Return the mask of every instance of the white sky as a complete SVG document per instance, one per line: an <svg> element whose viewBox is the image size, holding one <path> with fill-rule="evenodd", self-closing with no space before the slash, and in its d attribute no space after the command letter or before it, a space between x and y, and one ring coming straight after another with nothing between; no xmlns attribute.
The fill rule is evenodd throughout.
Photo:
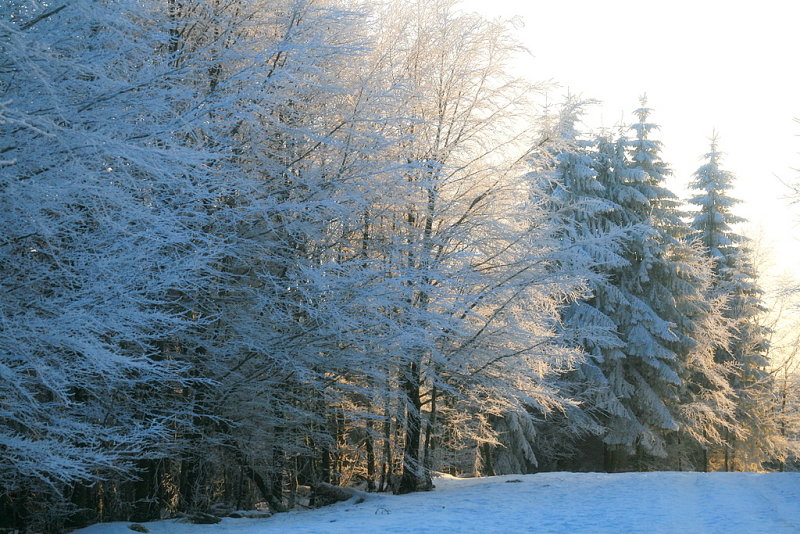
<svg viewBox="0 0 800 534"><path fill-rule="evenodd" d="M745 202L736 211L750 221L751 234L763 233L765 243L775 251L773 272L800 275L800 208L791 208L784 198L789 191L779 182L800 180L800 127L794 119L800 117L800 0L723 1L717 0L540 0L467 0L461 5L489 16L520 16L524 25L518 35L533 56L524 64L525 74L537 80L554 79L563 89L554 91L554 102L566 91L603 102L585 122L591 128L631 122L641 94L646 91L653 121L662 126L658 135L664 144L663 156L676 175L669 185L680 197L687 198L685 187L709 146L708 139L715 128L719 134L720 147L726 154L722 165L738 177L734 195Z"/></svg>

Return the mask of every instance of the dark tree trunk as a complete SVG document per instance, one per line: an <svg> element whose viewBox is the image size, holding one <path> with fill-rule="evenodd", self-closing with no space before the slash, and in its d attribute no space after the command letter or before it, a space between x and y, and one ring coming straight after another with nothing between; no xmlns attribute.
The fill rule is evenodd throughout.
<svg viewBox="0 0 800 534"><path fill-rule="evenodd" d="M612 473L616 472L618 468L619 458L619 453L615 447L604 444L604 450L603 465L604 471L608 473Z"/></svg>
<svg viewBox="0 0 800 534"><path fill-rule="evenodd" d="M272 494L270 487L261 475L251 467L247 466L242 466L243 472L255 485L264 499L266 500L272 511L276 512L285 511L282 506L282 504L277 501Z"/></svg>
<svg viewBox="0 0 800 534"><path fill-rule="evenodd" d="M290 510L296 506L297 499L298 479L298 473L299 469L298 464L298 458L295 456L290 463L290 467L287 471L288 493L288 501L287 508Z"/></svg>
<svg viewBox="0 0 800 534"><path fill-rule="evenodd" d="M426 473L430 473L433 468L433 453L435 449L435 439L434 434L436 430L435 428L437 420L437 400L438 390L434 384L431 391L431 404L430 415L426 430L424 446L424 465Z"/></svg>
<svg viewBox="0 0 800 534"><path fill-rule="evenodd" d="M376 480L375 466L376 462L374 444L372 431L373 429L372 421L367 421L366 425L367 429L367 435L365 439L365 445L367 456L367 490L374 493L376 487L375 479Z"/></svg>
<svg viewBox="0 0 800 534"><path fill-rule="evenodd" d="M492 445L486 443L480 446L480 450L481 476L495 476L495 472L493 467L492 454Z"/></svg>
<svg viewBox="0 0 800 534"><path fill-rule="evenodd" d="M273 472L271 478L270 499L274 502L270 503L279 511L285 511L283 504L283 494L285 458L283 449L276 444L273 448L273 463L272 468Z"/></svg>
<svg viewBox="0 0 800 534"><path fill-rule="evenodd" d="M185 510L191 510L197 506L197 496L195 492L196 486L199 480L199 467L197 461L193 458L185 458L181 460L180 469L179 488L180 500L182 504L181 508Z"/></svg>
<svg viewBox="0 0 800 534"><path fill-rule="evenodd" d="M331 473L329 482L338 487L341 483L341 475L343 471L342 446L345 441L345 429L346 423L344 415L342 411L337 409L333 418L333 422L334 426L332 434L334 441L334 446L332 450L333 455L331 459L331 463L333 468Z"/></svg>
<svg viewBox="0 0 800 534"><path fill-rule="evenodd" d="M134 482L134 510L130 520L140 522L145 522L159 518L160 507L159 460L140 460L138 463L139 480Z"/></svg>
<svg viewBox="0 0 800 534"><path fill-rule="evenodd" d="M421 418L420 367L417 362L411 362L407 368L403 381L403 390L405 394L407 404L403 467L403 473L397 489L398 494L410 493L422 489L430 489L430 480L426 473L425 467L420 461L421 429Z"/></svg>
<svg viewBox="0 0 800 534"><path fill-rule="evenodd" d="M314 483L318 482L322 482L331 483L331 464L332 454L330 450L330 447L326 445L322 448L321 452L320 465L320 471L319 480L315 480Z"/></svg>
<svg viewBox="0 0 800 534"><path fill-rule="evenodd" d="M71 514L66 520L64 524L65 527L82 527L98 520L95 492L92 488L83 484L77 484L72 490L70 501L76 508L75 512Z"/></svg>
<svg viewBox="0 0 800 534"><path fill-rule="evenodd" d="M392 458L391 437L392 433L391 424L391 419L389 413L388 407L387 407L383 424L383 447L381 471L381 479L379 484L378 491L382 492L387 490L389 485L389 480L392 470Z"/></svg>
<svg viewBox="0 0 800 534"><path fill-rule="evenodd" d="M225 443L232 454L240 469L242 474L248 478L255 485L262 497L266 501L273 512L283 512L287 510L283 505L282 500L284 457L283 450L277 445L273 447L272 467L275 474L267 480L253 468L247 457L242 451L233 437L228 437ZM217 428L223 434L230 436L231 430L227 423L221 422ZM277 428L276 435L280 435L281 431Z"/></svg>

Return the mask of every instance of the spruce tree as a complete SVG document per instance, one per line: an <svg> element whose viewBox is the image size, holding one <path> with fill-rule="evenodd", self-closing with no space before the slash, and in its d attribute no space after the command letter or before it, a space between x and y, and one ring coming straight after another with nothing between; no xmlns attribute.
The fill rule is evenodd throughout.
<svg viewBox="0 0 800 534"><path fill-rule="evenodd" d="M638 120L632 127L634 137L599 141L595 163L599 181L605 188L607 199L617 206L606 223L628 229L622 253L625 263L616 265L606 272L607 285L595 287L593 301L614 323L623 346L605 352L600 368L624 409L608 413L604 422L605 469L661 467L668 456L669 441L678 433L696 425L696 417L682 409L683 403L696 398L685 391L687 378L710 375L698 381L719 383L717 370L701 357L706 346L702 339L701 328L711 328L718 333L718 319L704 294L709 282L710 272L697 250L688 244L689 227L682 221L679 200L664 184L671 171L661 158L661 143L651 137L657 126L649 121L650 111L643 98L642 107L635 111ZM696 393L708 394L707 389L698 389Z"/></svg>
<svg viewBox="0 0 800 534"><path fill-rule="evenodd" d="M613 414L607 421L605 467L608 471L619 469L626 454L638 451L659 457L665 454L663 433L677 428L677 424L668 406L680 381L677 371L677 359L671 345L676 339L669 322L663 319L654 308L651 293L654 271L664 259L666 248L674 242L658 228L657 223L662 219L670 220L668 210L674 196L661 185L669 171L660 159L660 145L647 137L654 126L646 121L649 111L643 108L637 111L639 122L633 127L637 136L632 140L622 138L610 146L604 147L606 161L601 180L606 181L620 208L615 216L618 223L637 227L624 244L626 265L609 273L614 286L610 288L604 304L625 344L619 351L612 352L604 363L604 370L626 410L625 418Z"/></svg>
<svg viewBox="0 0 800 534"><path fill-rule="evenodd" d="M587 295L596 294L597 288L608 284L603 271L626 263L621 256L621 241L625 233L607 222L608 215L618 207L604 198L605 188L598 182L594 164L594 141L580 138L576 124L588 102L569 96L558 113L552 114L545 110L536 153L532 154L530 162L535 169L527 175L538 204L547 211L551 236L559 244L561 258L570 264L559 263L551 267L556 270L578 267L586 281ZM503 446L493 451L493 468L497 473L516 472L508 469L556 469L575 454L575 440L602 432L602 426L597 422L601 414L625 411L599 367L607 351L617 349L625 345L614 332L617 325L596 306L595 299L584 298L570 302L562 308L559 329L562 342L586 354L571 372L560 375L557 383L558 389L576 403L565 404L564 409L547 414L530 407L535 424L510 413L496 424Z"/></svg>
<svg viewBox="0 0 800 534"><path fill-rule="evenodd" d="M717 291L727 297L728 301L724 313L731 323L731 336L727 346L719 346L716 351L716 361L733 367L731 384L735 392L735 418L738 426L727 430L723 469L728 470L756 467L764 460L764 451L773 449L773 442L776 437L776 428L769 411L769 397L772 387L772 381L767 370L768 330L760 324L759 317L764 313L763 292L759 286L748 239L735 231L734 225L746 221L733 213L732 208L739 202L728 193L733 187L734 175L720 167L722 155L715 135L712 139L710 150L705 156L705 163L695 172L691 187L699 191L690 201L699 208L691 225L697 237L713 260Z"/></svg>
<svg viewBox="0 0 800 534"><path fill-rule="evenodd" d="M580 140L574 126L582 109L568 100L558 125L560 144L553 154L554 166L552 177L553 200L551 204L562 244L572 247L588 267L588 297L567 305L561 315L565 339L585 351L585 360L571 373L563 377L562 388L579 402L580 410L574 409L565 413L565 419L579 420L582 431L602 434L608 419L631 420L634 416L621 400L628 395L607 371L623 358L624 341L620 336L613 314L618 305L625 300L614 285L614 272L627 266L629 261L624 258L623 243L629 239L632 228L615 196L618 192L608 174L615 172L613 147L605 143L607 139ZM542 456L549 453L551 467L555 458L571 452L565 445L572 437L563 433L571 427L560 421L540 426L537 447ZM587 424L586 417L600 427Z"/></svg>
<svg viewBox="0 0 800 534"><path fill-rule="evenodd" d="M653 441L663 447L665 438L669 440L670 468L696 467L702 460L692 457L692 448L681 447L689 436L692 442L707 443L705 429L713 421L718 425L724 424L728 393L723 371L708 358L711 340L725 338L721 316L710 303L710 286L712 274L710 267L702 258L702 252L690 243L691 229L686 223L677 197L663 185L670 172L660 157L661 143L651 138L657 126L649 122L650 111L643 97L642 107L635 112L639 120L632 126L636 136L630 143L629 148L633 171L638 174L637 186L650 202L646 222L653 230L642 253L634 288L662 320L670 325L671 339L660 338L660 347L667 350L659 356L660 361L644 367L650 373L648 381L662 382L661 399L674 420L676 432L664 432L668 427L663 428ZM664 377L677 388L663 388ZM669 368L658 369L663 364Z"/></svg>
<svg viewBox="0 0 800 534"><path fill-rule="evenodd" d="M551 150L552 170L542 175L550 181L550 205L562 245L577 249L584 262L591 266L587 298L567 306L561 315L565 338L586 352L586 360L563 378L562 388L579 401L582 410L565 414L565 419L588 416L601 427L599 436L604 452L602 463L606 470L660 467L683 469L704 465L703 447L721 441L720 429L731 423L730 389L723 366L713 360L713 348L725 340L724 320L716 309L710 264L690 241L691 228L683 221L678 198L663 185L670 171L660 158L661 143L651 138L656 126L648 121L650 112L643 101L632 137L603 135L590 142L578 141L574 126L576 108L567 106L557 125L559 142ZM538 425L537 452L550 454L552 436L559 436L558 443L568 442L562 421ZM597 440L591 437L578 444L572 466L600 468Z"/></svg>
<svg viewBox="0 0 800 534"><path fill-rule="evenodd" d="M626 456L638 451L655 456L666 455L664 435L679 428L670 407L675 401L680 380L678 359L673 346L679 339L672 330L673 323L661 317L656 308L660 284L673 285L666 280L657 284L651 277L656 273L663 279L670 270L669 252L678 242L679 216L672 213L676 203L672 194L661 185L668 171L660 161L658 143L649 140L647 135L654 126L647 123L644 110L636 127L636 139L601 137L591 144L576 141L572 120L561 120L561 148L553 156L551 209L558 220L563 246L576 248L591 267L588 297L567 307L562 314L566 333L573 332L572 341L587 353L586 361L565 378L567 389L580 400L584 410L602 426L600 436L605 452L602 462L606 470L620 469ZM591 439L578 447L582 454L574 461L599 469L596 444ZM540 435L547 435L549 426L545 425Z"/></svg>

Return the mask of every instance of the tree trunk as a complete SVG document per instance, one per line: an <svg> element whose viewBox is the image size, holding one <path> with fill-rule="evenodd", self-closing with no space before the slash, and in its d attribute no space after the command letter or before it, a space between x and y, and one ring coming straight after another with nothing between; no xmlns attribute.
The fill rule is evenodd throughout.
<svg viewBox="0 0 800 534"><path fill-rule="evenodd" d="M422 484L423 478L420 473L425 468L420 464L421 423L420 366L417 362L413 362L408 365L403 378L402 387L406 400L406 420L404 446L403 471L400 483L397 489L398 495L417 491Z"/></svg>
<svg viewBox="0 0 800 534"><path fill-rule="evenodd" d="M70 500L77 510L68 517L64 525L67 527L82 527L98 520L95 493L92 488L84 484L78 484L72 488Z"/></svg>
<svg viewBox="0 0 800 534"><path fill-rule="evenodd" d="M288 473L288 503L287 507L290 511L296 506L298 483L298 461L295 455Z"/></svg>
<svg viewBox="0 0 800 534"><path fill-rule="evenodd" d="M390 482L389 480L392 470L392 464L393 462L391 444L391 420L388 407L388 400L385 412L385 418L383 424L383 449L381 471L381 479L379 484L378 491L382 492L387 490Z"/></svg>
<svg viewBox="0 0 800 534"><path fill-rule="evenodd" d="M434 384L431 391L431 408L429 420L427 425L424 446L424 457L423 464L427 473L431 472L433 468L433 452L435 449L435 440L434 435L437 418L437 398L438 390Z"/></svg>
<svg viewBox="0 0 800 534"><path fill-rule="evenodd" d="M274 445L272 453L272 466L271 485L269 495L271 501L270 506L277 511L287 511L283 504L283 486L284 478L285 458L283 450L279 445Z"/></svg>
<svg viewBox="0 0 800 534"><path fill-rule="evenodd" d="M130 519L133 521L142 522L159 519L160 504L159 499L160 490L159 477L159 472L160 460L140 460L138 463L139 480L134 482L134 511Z"/></svg>
<svg viewBox="0 0 800 534"><path fill-rule="evenodd" d="M493 467L492 454L492 445L488 443L485 443L480 446L480 476L495 476L495 472Z"/></svg>
<svg viewBox="0 0 800 534"><path fill-rule="evenodd" d="M321 482L331 483L332 476L331 475L331 464L332 454L328 445L324 445L321 450L319 479L314 481L314 483Z"/></svg>
<svg viewBox="0 0 800 534"><path fill-rule="evenodd" d="M367 456L367 488L369 492L374 492L376 488L375 480L376 478L375 467L376 459L372 432L373 428L372 421L368 420L366 424L367 430L367 435L365 439L365 445Z"/></svg>
<svg viewBox="0 0 800 534"><path fill-rule="evenodd" d="M199 467L195 458L182 458L180 465L179 490L180 499L181 503L180 508L184 510L192 510L196 505L197 496L195 491L196 485L199 479Z"/></svg>
<svg viewBox="0 0 800 534"><path fill-rule="evenodd" d="M604 471L608 473L612 473L616 472L617 468L618 458L618 453L613 446L607 445L609 444L604 444L604 456L603 460L604 464Z"/></svg>

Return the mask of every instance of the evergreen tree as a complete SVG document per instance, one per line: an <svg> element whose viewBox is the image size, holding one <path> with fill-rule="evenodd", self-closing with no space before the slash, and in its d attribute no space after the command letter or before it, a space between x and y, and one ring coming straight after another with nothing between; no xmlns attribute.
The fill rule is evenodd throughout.
<svg viewBox="0 0 800 534"><path fill-rule="evenodd" d="M592 438L579 446L578 465L603 463L607 470L622 468L626 456L638 451L644 456L666 456L666 435L677 430L679 424L673 412L681 382L678 345L681 338L673 330L679 315L674 308L683 297L672 300L672 309L662 299L667 292L696 296L677 262L682 236L689 232L675 211L677 199L661 184L668 171L660 160L658 144L647 137L655 126L646 122L648 111L639 109L635 140L600 138L593 143L578 142L573 125L580 107L569 101L560 120L555 123L557 131L546 136L560 140L550 148L551 165L537 175L549 183L549 205L562 246L577 250L580 261L591 268L588 278L590 297L568 305L562 313L564 331L569 340L588 354L585 361L563 378L561 387L580 402L583 411L565 415L567 419L588 415L601 425L600 437L605 453L603 461L596 454L597 446ZM539 442L543 449L567 424L540 424Z"/></svg>
<svg viewBox="0 0 800 534"><path fill-rule="evenodd" d="M647 121L650 112L644 105L636 112L638 120L633 126L634 138L598 138L590 158L590 171L581 173L574 156L563 157L559 178L568 192L566 206L601 206L593 212L574 207L569 216L575 229L568 242L579 244L594 264L595 277L591 279L591 298L570 307L565 314L565 325L596 322L607 329L604 334L579 340L589 358L577 371L585 391L593 393L586 405L592 408L604 430L601 437L605 450L603 463L606 470L659 465L668 455L667 442L679 429L697 424L692 415L702 412L696 404L695 410L681 411L682 403L692 397L684 392L686 378L712 372L715 385L719 383L719 370L700 357L707 345L700 341L700 328L720 323L705 295L711 273L698 251L685 242L690 230L682 220L677 199L663 184L669 171L660 158L660 143L650 138L657 126ZM620 247L607 244L597 252L585 238L598 230L621 241ZM591 440L581 448L583 456L594 454ZM694 393L707 395L707 389L698 390ZM635 461L627 457L637 452Z"/></svg>
<svg viewBox="0 0 800 534"><path fill-rule="evenodd" d="M558 383L560 390L577 402L545 417L542 413L534 432L527 433L536 451L538 467L551 470L575 452L571 444L584 435L602 433L602 427L597 423L607 414L625 415L625 409L601 368L606 356L623 347L624 343L616 333L616 326L598 299L610 291L608 271L628 264L622 256L622 242L628 233L628 228L614 223L611 218L619 206L608 198L608 189L599 181L597 141L581 140L575 126L587 102L569 97L557 116L544 116L539 150L532 160L532 164L539 169L530 174L529 179L538 184L550 214L552 231L563 249L572 252L571 261L583 267L589 296L569 303L561 311L561 330L564 342L585 352L585 357L572 372L562 375ZM498 464L512 463L504 458L513 454L513 448L498 452ZM527 427L509 424L508 432ZM512 441L521 442L520 437L514 437Z"/></svg>
<svg viewBox="0 0 800 534"><path fill-rule="evenodd" d="M623 137L602 147L600 182L605 184L619 208L614 215L616 222L636 227L624 244L624 259L628 263L609 272L613 285L601 294L602 305L616 325L624 346L609 352L603 364L604 372L625 409L623 415L611 414L606 423L607 430L603 438L606 445L605 469L617 470L624 456L638 450L657 456L665 455L662 433L678 428L668 406L680 381L675 354L669 346L675 339L670 323L662 318L654 308L649 294L653 267L662 261L667 241L655 224L661 214L657 208L662 204L668 205L673 195L662 187L663 178L668 171L660 161L659 145L648 138L648 134L655 126L646 122L647 113L638 109L639 122L633 127L637 137L630 141Z"/></svg>
<svg viewBox="0 0 800 534"><path fill-rule="evenodd" d="M649 258L645 256L642 263L646 270L641 276L645 299L662 319L668 322L674 338L665 342L664 347L674 353L669 364L680 376L678 384L681 395L668 397L671 411L681 431L697 436L699 427L707 426L707 422L692 418L692 412L684 409L686 404L702 405L721 421L725 421L725 412L719 412L725 404L726 390L723 370L713 365L707 358L710 340L718 339L725 334L721 318L709 301L711 274L708 264L702 261L700 251L687 242L692 230L683 220L679 202L675 196L662 185L669 172L660 159L660 143L651 139L649 134L657 127L647 121L650 112L643 97L642 108L636 111L639 120L633 127L637 135L631 143L631 158L644 179L643 193L650 195L649 223L655 231ZM688 467L692 462L682 453L676 453L674 445L670 453L678 455L677 462L678 467ZM696 386L693 392L687 391L687 382L691 378ZM698 388L697 384L705 384L705 388ZM698 409L697 414L706 412Z"/></svg>
<svg viewBox="0 0 800 534"><path fill-rule="evenodd" d="M628 244L629 270L618 278L628 298L639 311L622 317L622 330L626 336L626 377L633 388L635 402L630 405L643 425L636 440L637 467L663 466L666 457L670 467L689 467L695 463L683 453L676 453L674 447L667 448L668 439L680 441L682 433L697 436L704 423L699 416L725 406L726 391L723 371L707 358L710 340L719 339L725 334L721 318L709 301L708 291L712 273L698 250L687 241L691 231L683 220L679 202L674 194L665 187L664 182L670 171L661 158L659 141L652 139L652 132L658 127L649 121L650 110L642 98L642 107L636 110L637 121L632 127L636 135L626 144L629 158L627 184L640 195L637 200L646 199L646 204L636 201L629 204L631 216L643 229ZM706 385L688 392L687 382ZM685 410L686 404L692 404L696 410ZM725 414L715 414L723 420Z"/></svg>
<svg viewBox="0 0 800 534"><path fill-rule="evenodd" d="M728 194L733 187L734 175L720 167L722 155L718 148L717 137L713 136L705 162L695 173L691 186L700 192L689 200L700 209L691 224L697 238L713 261L713 268L716 274L716 291L728 297L724 315L731 323L731 337L727 345L718 347L716 353L716 361L733 366L731 384L735 392L735 419L738 427L726 431L726 445L724 459L724 470L745 469L759 466L766 458L765 451L775 450L776 426L769 412L771 403L769 399L773 388L772 380L767 370L768 331L758 320L765 311L762 300L763 292L758 284L748 239L734 230L734 225L745 221L731 212L738 201Z"/></svg>

